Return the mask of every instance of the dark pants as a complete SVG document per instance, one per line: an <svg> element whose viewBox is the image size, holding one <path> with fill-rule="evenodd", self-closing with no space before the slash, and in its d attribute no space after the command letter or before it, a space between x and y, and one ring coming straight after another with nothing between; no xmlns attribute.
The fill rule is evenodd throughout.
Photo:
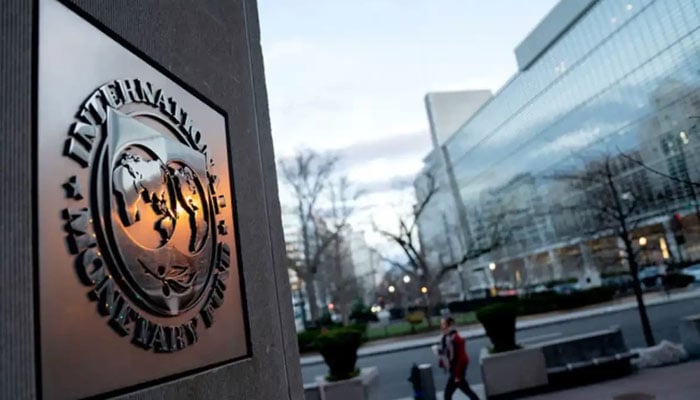
<svg viewBox="0 0 700 400"><path fill-rule="evenodd" d="M479 400L479 398L472 390L468 384L464 375L459 382L460 383L456 383L453 375L450 374L444 393L444 400L451 400L454 393L458 388L466 395L468 396L470 400Z"/></svg>

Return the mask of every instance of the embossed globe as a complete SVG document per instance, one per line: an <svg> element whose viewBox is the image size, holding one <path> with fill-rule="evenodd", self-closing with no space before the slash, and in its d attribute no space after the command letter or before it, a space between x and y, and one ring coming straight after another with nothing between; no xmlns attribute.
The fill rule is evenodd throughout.
<svg viewBox="0 0 700 400"><path fill-rule="evenodd" d="M109 188L105 187L100 193L109 192L109 202L103 202L109 220L105 222L105 235L113 244L110 248L119 268L119 276L129 288L135 301L156 314L175 316L193 307L201 296L212 273L215 232L212 222L212 203L208 188L201 183L207 176L207 160L204 154L188 146L175 134L171 133L165 123L158 129L133 116L109 108L107 115L108 140L103 153L104 160L110 167L106 172L111 176Z"/></svg>

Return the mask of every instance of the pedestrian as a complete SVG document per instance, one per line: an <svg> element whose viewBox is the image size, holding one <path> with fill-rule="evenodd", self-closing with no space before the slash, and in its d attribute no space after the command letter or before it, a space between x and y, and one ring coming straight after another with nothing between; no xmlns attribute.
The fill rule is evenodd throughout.
<svg viewBox="0 0 700 400"><path fill-rule="evenodd" d="M440 367L447 370L449 374L448 380L445 388L444 395L444 400L451 400L454 393L458 388L469 397L470 400L479 400L479 398L471 389L466 379L466 373L469 362L465 341L459 334L454 326L455 322L453 318L448 316L441 320L441 327L443 334L440 345L439 353Z"/></svg>

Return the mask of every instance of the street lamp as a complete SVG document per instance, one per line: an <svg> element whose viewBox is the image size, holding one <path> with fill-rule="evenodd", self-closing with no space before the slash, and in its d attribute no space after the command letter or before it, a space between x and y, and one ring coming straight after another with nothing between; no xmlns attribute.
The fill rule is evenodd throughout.
<svg viewBox="0 0 700 400"><path fill-rule="evenodd" d="M390 293L394 293L396 290L395 286L394 285L390 285L388 288L388 292Z"/></svg>
<svg viewBox="0 0 700 400"><path fill-rule="evenodd" d="M645 265L649 265L649 259L648 257L646 245L647 245L647 238L643 236L639 238L639 244L641 248L642 246L642 251L644 255L644 259Z"/></svg>
<svg viewBox="0 0 700 400"><path fill-rule="evenodd" d="M405 275L403 278L403 282L406 284L410 283L411 279L409 275Z"/></svg>
<svg viewBox="0 0 700 400"><path fill-rule="evenodd" d="M420 290L422 294L427 294L428 292L428 288L426 286L422 286Z"/></svg>
<svg viewBox="0 0 700 400"><path fill-rule="evenodd" d="M492 261L489 265L489 269L492 271L494 271L496 268L496 264L493 262Z"/></svg>

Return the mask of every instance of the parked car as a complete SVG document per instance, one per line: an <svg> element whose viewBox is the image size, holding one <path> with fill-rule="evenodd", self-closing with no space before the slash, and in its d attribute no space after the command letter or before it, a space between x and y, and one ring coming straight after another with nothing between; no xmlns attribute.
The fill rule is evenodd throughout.
<svg viewBox="0 0 700 400"><path fill-rule="evenodd" d="M532 292L537 293L542 293L547 291L549 289L544 285L541 284L536 286L532 289Z"/></svg>
<svg viewBox="0 0 700 400"><path fill-rule="evenodd" d="M661 285L661 273L659 267L655 266L651 266L643 268L638 272L638 276L643 285L647 288L651 288L656 287Z"/></svg>
<svg viewBox="0 0 700 400"><path fill-rule="evenodd" d="M561 284L555 285L550 289L557 293L567 295L580 290L580 285L577 283L564 283L566 284Z"/></svg>
<svg viewBox="0 0 700 400"><path fill-rule="evenodd" d="M700 264L695 264L683 269L682 272L684 274L689 275L694 277L695 283L700 283Z"/></svg>
<svg viewBox="0 0 700 400"><path fill-rule="evenodd" d="M628 274L620 275L607 277L602 279L602 285L605 286L615 288L620 293L626 293L632 290L632 277Z"/></svg>

